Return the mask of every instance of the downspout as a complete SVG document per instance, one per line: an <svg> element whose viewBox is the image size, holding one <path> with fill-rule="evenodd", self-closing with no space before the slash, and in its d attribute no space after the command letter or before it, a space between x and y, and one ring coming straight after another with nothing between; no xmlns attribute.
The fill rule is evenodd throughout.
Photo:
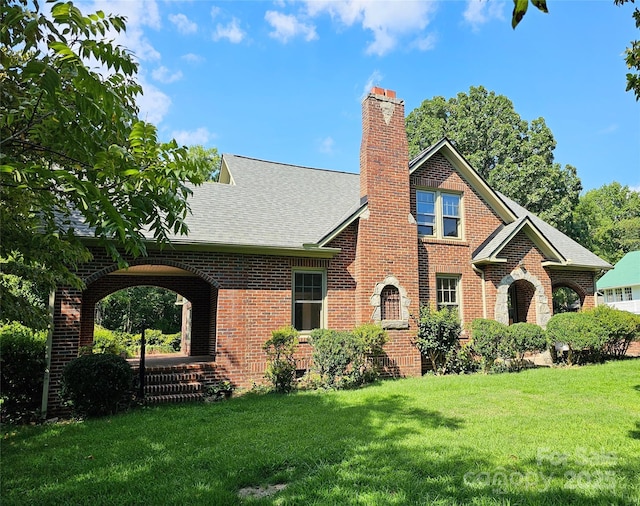
<svg viewBox="0 0 640 506"><path fill-rule="evenodd" d="M481 275L482 283L482 300L483 318L487 320L487 311L486 296L485 277L485 273L483 269L478 268L475 264L471 264L473 270L477 273Z"/></svg>
<svg viewBox="0 0 640 506"><path fill-rule="evenodd" d="M55 295L55 289L50 292L48 304L49 316L49 321L46 344L45 359L45 369L43 383L41 410L41 414L40 415L42 419L46 419L48 404L48 398L50 379L51 358L52 352L52 344L54 328Z"/></svg>

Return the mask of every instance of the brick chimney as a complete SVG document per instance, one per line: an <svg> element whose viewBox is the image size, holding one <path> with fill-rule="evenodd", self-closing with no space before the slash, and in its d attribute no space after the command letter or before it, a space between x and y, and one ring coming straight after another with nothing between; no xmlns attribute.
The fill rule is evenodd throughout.
<svg viewBox="0 0 640 506"><path fill-rule="evenodd" d="M362 139L360 155L360 179L361 197L366 197L368 209L359 222L357 245L356 265L356 315L360 322L375 321L380 317L380 308L376 309L382 288L390 284L398 288L403 298L402 320L406 321L406 325L393 327L389 331L390 341L387 346L403 352L405 364L397 364L402 374L420 374L420 357L415 348L410 345L410 338L416 331L406 327L413 324L408 314L417 314L419 309L418 276L418 248L417 227L410 208L411 196L408 145L405 127L404 101L397 98L394 91L374 87L364 100L362 106Z"/></svg>

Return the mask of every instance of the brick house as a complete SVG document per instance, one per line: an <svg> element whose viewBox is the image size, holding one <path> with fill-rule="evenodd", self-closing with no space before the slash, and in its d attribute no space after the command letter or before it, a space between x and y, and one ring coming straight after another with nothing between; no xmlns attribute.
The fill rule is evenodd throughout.
<svg viewBox="0 0 640 506"><path fill-rule="evenodd" d="M212 365L215 376L245 387L263 378L266 359L261 347L274 329L291 324L303 332L299 351L301 368L307 364L311 351L303 336L313 328L349 329L361 323L373 321L388 329L389 339L382 362L390 374L419 375L422 369L421 356L411 343L420 304L456 306L465 324L483 316L507 323L525 321L545 325L552 313L552 291L558 287L571 287L579 296L583 307L595 306L595 274L612 266L490 187L446 138L409 161L403 103L392 91L375 88L363 101L363 133L360 156L360 174L306 168L230 155L223 156L220 181L196 187L190 200L189 237L176 237L171 248L149 250L148 257L131 260L129 270L120 270L102 250L93 247L94 260L82 266L79 273L86 283L85 291L60 287L56 297L48 399L51 412L61 409L57 393L62 367L93 340L95 303L108 294L131 285L155 285L173 290L189 301L191 326L182 347L186 355L205 358Z"/></svg>

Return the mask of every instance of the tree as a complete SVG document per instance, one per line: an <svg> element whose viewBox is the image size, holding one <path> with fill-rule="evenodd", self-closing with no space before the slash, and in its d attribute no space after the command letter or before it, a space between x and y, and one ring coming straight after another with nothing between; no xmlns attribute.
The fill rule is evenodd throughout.
<svg viewBox="0 0 640 506"><path fill-rule="evenodd" d="M106 16L100 11L85 17L71 2L52 5L50 16L43 13L37 0L10 0L1 3L0 53L2 85L0 89L0 186L2 239L0 243L2 319L11 317L29 324L42 325L42 311L35 310L41 318L20 317L20 305L26 302L25 293L46 293L58 285L83 286L74 271L78 264L90 258L90 253L79 239L79 232L90 233L121 265L125 266L124 255L137 256L146 254L145 228L159 244L167 243L170 233L186 233L187 198L191 192L187 183L201 183L204 169L200 161L189 158L187 150L174 142L160 143L154 126L138 120L135 99L143 91L136 80L137 65L129 52L109 41L110 33L125 31L125 19L120 16ZM81 220L83 227L73 228Z"/></svg>
<svg viewBox="0 0 640 506"><path fill-rule="evenodd" d="M630 46L625 49L625 61L630 71L627 75L627 84L626 91L633 90L637 101L640 100L640 40L635 40L630 42ZM514 8L512 16L512 27L515 29L526 13L528 8L529 0L514 0ZM531 0L531 3L542 12L548 13L546 0ZM636 7L633 12L632 16L635 21L636 28L640 29L640 10ZM621 6L630 1L634 4L635 0L614 0L615 6Z"/></svg>
<svg viewBox="0 0 640 506"><path fill-rule="evenodd" d="M206 181L212 181L217 182L220 174L221 158L216 148L206 148L201 145L193 145L188 147L188 157L202 167L203 171L200 176Z"/></svg>
<svg viewBox="0 0 640 506"><path fill-rule="evenodd" d="M574 230L573 234L580 243L613 265L629 251L640 250L640 193L618 183L614 182L596 189L591 190L581 197L578 205L573 214Z"/></svg>
<svg viewBox="0 0 640 506"><path fill-rule="evenodd" d="M152 328L166 334L180 333L181 325L181 306L176 306L176 293L162 288L151 286L135 286L118 291L103 298L96 306L96 323L110 330L129 333L138 332L145 327Z"/></svg>
<svg viewBox="0 0 640 506"><path fill-rule="evenodd" d="M446 135L470 163L493 187L562 231L569 231L571 227L572 210L577 204L582 185L573 166L567 165L563 168L554 161L553 151L556 143L551 130L547 127L543 118L534 119L530 125L518 115L509 99L481 87L470 87L469 94L461 93L448 100L439 96L426 100L407 116L406 123L410 154L414 156Z"/></svg>

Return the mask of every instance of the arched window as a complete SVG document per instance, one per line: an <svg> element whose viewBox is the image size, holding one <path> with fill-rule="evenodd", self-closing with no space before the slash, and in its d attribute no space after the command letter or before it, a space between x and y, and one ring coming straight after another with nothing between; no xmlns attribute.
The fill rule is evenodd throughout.
<svg viewBox="0 0 640 506"><path fill-rule="evenodd" d="M400 295L397 287L390 285L386 285L383 289L380 295L380 300L381 320L401 320L400 309Z"/></svg>

